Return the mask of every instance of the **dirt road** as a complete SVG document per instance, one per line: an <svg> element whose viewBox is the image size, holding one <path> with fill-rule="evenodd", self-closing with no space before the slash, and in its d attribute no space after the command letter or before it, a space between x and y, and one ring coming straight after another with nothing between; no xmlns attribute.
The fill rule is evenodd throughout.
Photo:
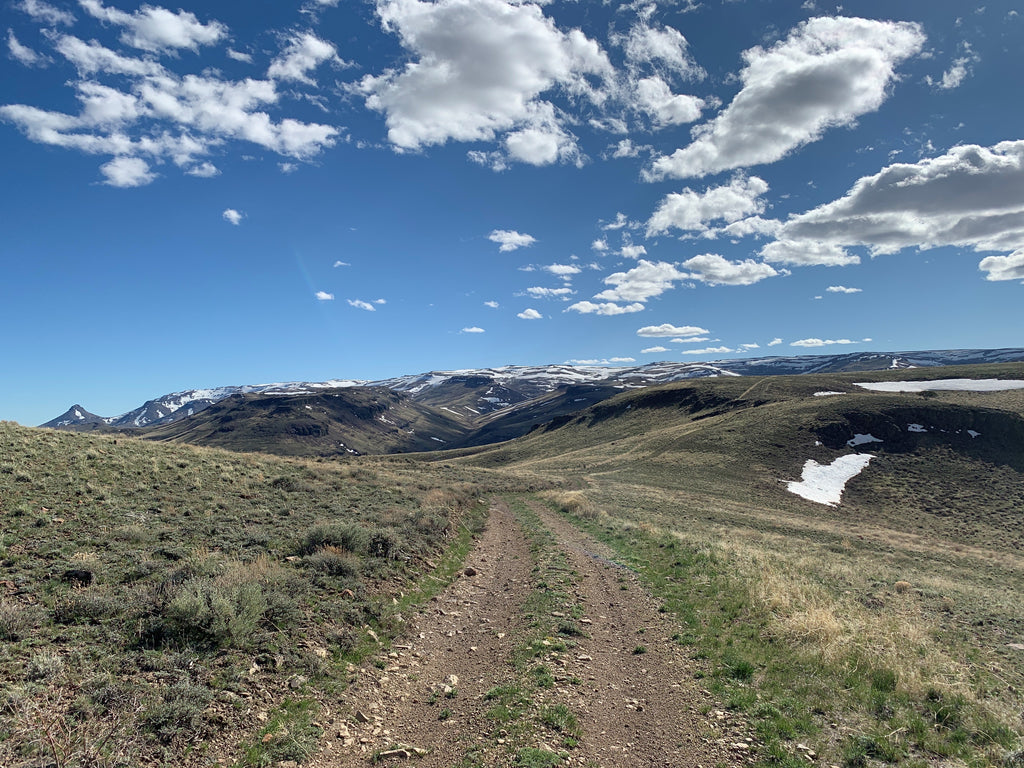
<svg viewBox="0 0 1024 768"><path fill-rule="evenodd" d="M495 691L520 690L525 668L515 662L515 650L530 631L526 599L537 587L534 558L522 526L505 501L494 501L486 529L468 558L466 572L410 622L408 637L395 645L382 669L370 663L359 671L358 680L333 707L326 748L312 763L319 768L341 768L410 761L430 767L544 765L543 755L561 754L564 765L694 768L747 763L746 740L694 679L694 663L671 637L677 629L631 572L613 562L609 551L539 503L528 502L572 569L568 587L582 633L566 649L560 644L542 660L553 672L549 685L530 688L529 708L550 725L552 712L575 719L574 737L536 726L537 718L516 723L495 716Z"/></svg>

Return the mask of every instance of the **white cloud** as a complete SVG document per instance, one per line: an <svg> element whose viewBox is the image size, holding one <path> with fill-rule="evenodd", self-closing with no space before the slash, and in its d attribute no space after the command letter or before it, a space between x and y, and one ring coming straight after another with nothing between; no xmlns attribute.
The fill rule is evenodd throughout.
<svg viewBox="0 0 1024 768"><path fill-rule="evenodd" d="M699 343L708 342L714 340L707 336L700 335L684 338L674 338L670 339L671 343L683 344L692 343ZM716 342L718 339L714 339Z"/></svg>
<svg viewBox="0 0 1024 768"><path fill-rule="evenodd" d="M831 345L845 345L856 344L864 342L870 342L872 339L864 339L860 341L847 339L835 339L837 340L827 339L823 340L818 338L808 338L792 342L790 346L810 348L814 348Z"/></svg>
<svg viewBox="0 0 1024 768"><path fill-rule="evenodd" d="M988 273L985 279L991 281L1024 280L1024 249L1020 249L1006 256L992 256L982 259L979 265L979 269Z"/></svg>
<svg viewBox="0 0 1024 768"><path fill-rule="evenodd" d="M488 239L500 245L499 252L508 252L534 244L536 240L533 236L512 230L501 230L495 229L488 235Z"/></svg>
<svg viewBox="0 0 1024 768"><path fill-rule="evenodd" d="M22 44L17 38L12 29L9 28L7 40L9 52L11 57L23 65L31 67L48 65L52 60L48 57L40 54L31 48Z"/></svg>
<svg viewBox="0 0 1024 768"><path fill-rule="evenodd" d="M563 298L575 293L575 291L566 287L554 289L545 287L530 287L526 289L528 294L535 298Z"/></svg>
<svg viewBox="0 0 1024 768"><path fill-rule="evenodd" d="M830 293L854 294L857 293L862 292L862 289L849 287L839 285L837 286L830 286L825 290Z"/></svg>
<svg viewBox="0 0 1024 768"><path fill-rule="evenodd" d="M680 264L691 272L691 277L711 285L750 285L779 274L774 268L767 264L748 259L741 261L731 261L717 254L708 253L696 256Z"/></svg>
<svg viewBox="0 0 1024 768"><path fill-rule="evenodd" d="M383 298L379 298L371 302L377 305L384 305L388 302Z"/></svg>
<svg viewBox="0 0 1024 768"><path fill-rule="evenodd" d="M253 63L253 59L252 55L247 53L238 51L228 47L226 53L228 57L236 61L251 64Z"/></svg>
<svg viewBox="0 0 1024 768"><path fill-rule="evenodd" d="M467 334L476 334L485 333L485 329L475 326L470 327L465 327L461 329L460 333Z"/></svg>
<svg viewBox="0 0 1024 768"><path fill-rule="evenodd" d="M339 267L347 267L352 265L350 263L339 260L338 260L333 263L332 267L336 268Z"/></svg>
<svg viewBox="0 0 1024 768"><path fill-rule="evenodd" d="M510 158L540 164L578 157L573 140L556 119L552 105L540 98L545 92L556 91L599 101L600 96L587 77L610 78L613 68L601 48L576 29L563 34L535 3L495 0L444 0L435 3L416 0L377 0L377 11L384 29L396 34L412 59L402 68L364 77L357 86L369 108L385 114L389 140L398 150L415 150L449 141L492 141L505 133L504 147ZM501 160L484 154L478 158L491 166L501 165Z"/></svg>
<svg viewBox="0 0 1024 768"><path fill-rule="evenodd" d="M75 16L69 12L59 9L48 3L41 0L24 0L18 6L19 8L39 22L52 25L59 25L57 24L69 25L74 24L76 20Z"/></svg>
<svg viewBox="0 0 1024 768"><path fill-rule="evenodd" d="M674 265L664 262L652 262L641 259L636 267L626 272L614 273L604 278L603 282L614 287L597 294L594 298L615 302L619 301L642 302L660 295L673 287L674 282L688 278L687 274L679 271Z"/></svg>
<svg viewBox="0 0 1024 768"><path fill-rule="evenodd" d="M632 363L636 362L636 359L632 357L613 357L608 359L610 363Z"/></svg>
<svg viewBox="0 0 1024 768"><path fill-rule="evenodd" d="M582 271L580 268L573 265L559 264L554 264L543 266L542 269L565 280L571 279L572 276L578 274Z"/></svg>
<svg viewBox="0 0 1024 768"><path fill-rule="evenodd" d="M735 352L737 350L723 346L718 347L709 347L700 349L686 350L681 350L679 354L688 355L703 355L722 354Z"/></svg>
<svg viewBox="0 0 1024 768"><path fill-rule="evenodd" d="M289 174L293 173L297 171L299 166L295 163L289 162L282 162L277 164L281 172L285 174Z"/></svg>
<svg viewBox="0 0 1024 768"><path fill-rule="evenodd" d="M770 346L775 346L779 345L783 343L783 339L777 337L772 340L773 341L768 342L767 346L772 347Z"/></svg>
<svg viewBox="0 0 1024 768"><path fill-rule="evenodd" d="M521 319L530 320L540 319L544 316L536 310L531 308L528 308L523 311L517 314L517 317Z"/></svg>
<svg viewBox="0 0 1024 768"><path fill-rule="evenodd" d="M786 239L781 239L766 244L759 253L765 261L806 266L846 266L860 263L859 256L849 253L839 245L819 241Z"/></svg>
<svg viewBox="0 0 1024 768"><path fill-rule="evenodd" d="M655 75L640 79L635 83L636 93L635 97L637 108L650 116L657 127L673 126L694 122L700 117L706 103L703 99L690 95L672 93L668 84L660 77Z"/></svg>
<svg viewBox="0 0 1024 768"><path fill-rule="evenodd" d="M641 328L636 331L636 335L650 338L685 337L700 336L710 333L707 329L695 326L677 326L667 323L655 326L646 326Z"/></svg>
<svg viewBox="0 0 1024 768"><path fill-rule="evenodd" d="M107 179L103 182L110 186L125 188L139 187L149 184L156 178L156 174L151 172L148 163L140 158L134 157L117 157L101 166L100 170Z"/></svg>
<svg viewBox="0 0 1024 768"><path fill-rule="evenodd" d="M764 180L756 176L748 177L742 174L738 174L726 185L709 188L700 193L686 187L682 192L667 195L647 223L647 236L651 236L666 233L671 227L687 231L707 231L709 222L718 220L733 223L764 212L766 203L760 199L770 188Z"/></svg>
<svg viewBox="0 0 1024 768"><path fill-rule="evenodd" d="M564 311L573 311L583 314L594 314L606 316L610 316L640 312L644 310L645 306L640 303L634 303L626 305L622 305L612 302L596 303L588 301L581 301L571 305Z"/></svg>
<svg viewBox="0 0 1024 768"><path fill-rule="evenodd" d="M328 60L339 65L344 64L337 54L335 47L330 43L319 38L310 32L305 33L293 33L288 39L288 44L279 56L272 61L267 72L267 77L273 80L295 81L310 85L316 85L315 81L307 74Z"/></svg>
<svg viewBox="0 0 1024 768"><path fill-rule="evenodd" d="M647 348L641 350L641 354L663 353L671 351L667 348L662 346L655 346Z"/></svg>
<svg viewBox="0 0 1024 768"><path fill-rule="evenodd" d="M631 223L624 213L620 212L617 212L615 219L610 222L602 222L601 229L606 231L623 229L625 227L630 226Z"/></svg>
<svg viewBox="0 0 1024 768"><path fill-rule="evenodd" d="M844 197L788 219L780 233L780 240L766 245L760 253L768 260L795 263L856 263L858 258L845 253L843 246L867 246L873 255L894 253L909 247L924 249L946 246L969 248L977 252L1003 252L1004 256L982 260L990 279L1015 279L991 276L1006 274L997 268L1008 262L997 260L1024 248L1024 140L1005 141L993 146L961 145L949 149L945 154L913 163L895 163L873 175L860 178Z"/></svg>
<svg viewBox="0 0 1024 768"><path fill-rule="evenodd" d="M740 345L740 349L747 351L760 348L760 345L756 343L744 343Z"/></svg>
<svg viewBox="0 0 1024 768"><path fill-rule="evenodd" d="M591 249L602 253L609 250L609 246L608 242L606 238L598 238L593 241L591 245Z"/></svg>
<svg viewBox="0 0 1024 768"><path fill-rule="evenodd" d="M494 308L495 309L499 307L500 306L498 302L496 301L490 300L484 302L484 305L490 308Z"/></svg>
<svg viewBox="0 0 1024 768"><path fill-rule="evenodd" d="M628 65L633 68L638 68L642 65L655 65L658 69L686 79L701 79L706 75L688 53L688 40L676 29L668 26L658 27L651 26L646 19L642 19L631 27L627 35L615 35L612 42L623 48Z"/></svg>
<svg viewBox="0 0 1024 768"><path fill-rule="evenodd" d="M315 295L316 299L320 301L333 301L335 298L334 294L322 291L317 291Z"/></svg>
<svg viewBox="0 0 1024 768"><path fill-rule="evenodd" d="M647 254L647 250L643 245L633 244L629 244L627 245L623 245L619 252L620 255L627 258L638 259L642 256Z"/></svg>
<svg viewBox="0 0 1024 768"><path fill-rule="evenodd" d="M707 234L716 236L722 234L731 237L740 238L753 235L758 236L762 235L777 236L783 225L781 221L773 219L765 219L760 216L751 216L715 230L709 230Z"/></svg>
<svg viewBox="0 0 1024 768"><path fill-rule="evenodd" d="M367 311L376 311L376 307L372 303L357 299L347 299L346 301L350 306Z"/></svg>
<svg viewBox="0 0 1024 768"><path fill-rule="evenodd" d="M246 215L234 209L228 208L222 212L222 218L233 225L238 226Z"/></svg>
<svg viewBox="0 0 1024 768"><path fill-rule="evenodd" d="M936 80L929 76L924 79L931 86L939 90L949 90L959 87L971 72L971 65L979 61L980 57L973 51L969 43L960 44L966 55L954 59L950 67L945 71L940 79Z"/></svg>
<svg viewBox="0 0 1024 768"><path fill-rule="evenodd" d="M713 120L695 129L693 143L653 162L647 176L652 179L671 177L685 178L777 161L798 147L819 139L826 129L851 125L859 115L877 110L885 100L897 64L921 51L925 38L918 24L840 17L819 17L802 22L784 39L767 49L757 46L744 52L745 66L739 75L742 87L731 103Z"/></svg>
<svg viewBox="0 0 1024 768"><path fill-rule="evenodd" d="M181 48L196 50L202 45L212 45L227 36L227 28L218 21L202 24L193 13L181 10L175 13L164 8L145 5L139 10L131 13L104 6L100 0L79 0L80 6L93 17L125 28L120 40L126 45L152 52L172 51Z"/></svg>
<svg viewBox="0 0 1024 768"><path fill-rule="evenodd" d="M214 178L222 173L213 163L207 162L202 162L186 170L186 174L201 178Z"/></svg>

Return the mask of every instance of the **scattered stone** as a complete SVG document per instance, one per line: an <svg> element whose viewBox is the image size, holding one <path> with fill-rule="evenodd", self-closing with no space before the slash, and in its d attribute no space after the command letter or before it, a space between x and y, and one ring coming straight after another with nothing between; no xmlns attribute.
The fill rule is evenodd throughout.
<svg viewBox="0 0 1024 768"><path fill-rule="evenodd" d="M356 710L353 715L353 718L358 722L363 724L367 724L370 722L370 718L364 713L360 710Z"/></svg>
<svg viewBox="0 0 1024 768"><path fill-rule="evenodd" d="M472 577L478 575L478 571L471 566L465 568L463 572L466 577Z"/></svg>

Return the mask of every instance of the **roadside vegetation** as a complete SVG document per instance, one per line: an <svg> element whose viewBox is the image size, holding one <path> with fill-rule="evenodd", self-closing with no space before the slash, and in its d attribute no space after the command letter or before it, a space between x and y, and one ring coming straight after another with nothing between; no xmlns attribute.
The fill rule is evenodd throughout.
<svg viewBox="0 0 1024 768"><path fill-rule="evenodd" d="M1024 587L1018 553L992 553L995 561L951 554L942 544L901 549L897 538L886 542L848 535L838 525L829 533L786 529L784 520L731 528L717 522L713 500L707 500L699 518L674 519L672 495L622 486L545 494L551 504L618 552L622 563L637 571L680 623L677 640L710 665L707 687L728 708L754 725L761 765L806 766L809 760L852 768L874 765L924 766L951 759L970 766L1014 765L1021 759L1024 674L1020 651L1008 645L1024 631L1024 610L1018 598Z"/></svg>
<svg viewBox="0 0 1024 768"><path fill-rule="evenodd" d="M315 718L324 695L345 685L350 667L401 629L404 613L438 590L456 570L482 520L481 487L449 467L289 460L99 436L26 429L4 422L0 427L0 663L0 765L112 766L213 764L268 765L281 760L302 761L315 751L322 733Z"/></svg>

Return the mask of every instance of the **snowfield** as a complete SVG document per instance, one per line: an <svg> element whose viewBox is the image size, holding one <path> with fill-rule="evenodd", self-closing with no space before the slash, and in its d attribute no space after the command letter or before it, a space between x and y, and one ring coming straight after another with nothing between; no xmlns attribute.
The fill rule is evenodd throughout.
<svg viewBox="0 0 1024 768"><path fill-rule="evenodd" d="M786 489L810 501L836 507L840 502L846 483L862 471L874 456L870 454L861 454L857 453L840 457L828 465L822 465L812 459L808 460L803 468L801 481L789 481Z"/></svg>
<svg viewBox="0 0 1024 768"><path fill-rule="evenodd" d="M887 392L919 392L933 390L988 392L1020 389L1024 389L1024 380L1009 380L987 379L980 380L966 379L943 379L945 380L890 382L856 383L856 386L872 391Z"/></svg>

